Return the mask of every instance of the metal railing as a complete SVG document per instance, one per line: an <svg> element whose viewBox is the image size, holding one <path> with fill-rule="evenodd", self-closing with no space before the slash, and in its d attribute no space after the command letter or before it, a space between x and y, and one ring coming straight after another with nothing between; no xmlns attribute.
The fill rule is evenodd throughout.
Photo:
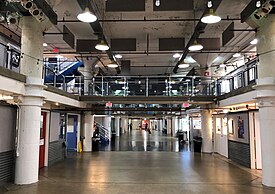
<svg viewBox="0 0 275 194"><path fill-rule="evenodd" d="M98 76L94 77L76 76L62 76L62 79L56 80L57 75L53 72L55 78L52 83L47 83L73 94L80 95L103 96L177 96L208 96L213 95L218 96L255 83L258 76L257 73L257 60L253 60L238 68L226 75L220 78L216 77L190 76L112 76Z"/></svg>

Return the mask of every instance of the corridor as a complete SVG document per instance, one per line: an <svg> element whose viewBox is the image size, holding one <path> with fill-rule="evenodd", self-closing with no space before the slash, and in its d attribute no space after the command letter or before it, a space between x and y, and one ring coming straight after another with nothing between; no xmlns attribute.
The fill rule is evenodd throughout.
<svg viewBox="0 0 275 194"><path fill-rule="evenodd" d="M255 193L259 194L263 193L267 194L275 193L275 189L265 188L261 185L261 179L250 172L250 170L241 168L226 161L215 155L194 153L185 148L180 152L176 138L161 136L158 132L154 132L150 135L144 131L137 131L120 137L119 146L110 146L105 148L107 151L101 151L97 152L76 154L71 152L66 159L48 168L44 168L40 171L39 182L34 184L23 186L10 185L6 187L6 194L53 194L57 193L76 194L88 193L99 194L135 194L149 193L147 194L178 193L195 194L199 193L210 194L224 194ZM122 150L120 151L108 151L109 150Z"/></svg>

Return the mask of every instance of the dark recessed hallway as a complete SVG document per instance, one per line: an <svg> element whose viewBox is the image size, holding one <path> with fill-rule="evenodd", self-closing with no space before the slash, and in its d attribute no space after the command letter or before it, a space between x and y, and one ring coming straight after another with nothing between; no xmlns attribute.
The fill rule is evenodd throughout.
<svg viewBox="0 0 275 194"><path fill-rule="evenodd" d="M19 186L11 185L7 187L8 194L30 194L34 193L45 194L64 193L68 194L72 193L103 193L119 194L140 193L158 193L186 193L190 194L201 193L217 194L236 193L236 194L243 193L275 193L275 190L268 188L263 188L261 184L261 179L247 171L225 161L214 155L206 154L200 154L187 151L179 152L171 152L174 148L171 150L164 148L163 152L121 151L112 151L75 154L70 152L66 160L58 163L49 168L42 169L40 173L40 180L38 183L25 186ZM130 145L131 149L135 149L139 150L139 146L133 146L135 139L139 141L134 145L139 145L143 136L140 131L129 136L126 134L120 138L125 140L119 143ZM176 142L174 138L164 137L159 136L158 133L153 133L150 137L150 145L156 145L156 142ZM126 143L128 138L132 144ZM162 141L152 141L160 138ZM122 146L125 151L127 146Z"/></svg>

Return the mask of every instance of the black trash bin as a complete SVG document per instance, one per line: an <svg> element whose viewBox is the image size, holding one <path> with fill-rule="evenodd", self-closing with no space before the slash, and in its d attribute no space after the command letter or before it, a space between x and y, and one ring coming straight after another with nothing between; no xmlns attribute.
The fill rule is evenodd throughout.
<svg viewBox="0 0 275 194"><path fill-rule="evenodd" d="M184 132L182 131L178 131L178 141L179 143L183 143L184 141Z"/></svg>
<svg viewBox="0 0 275 194"><path fill-rule="evenodd" d="M92 151L99 151L99 149L100 137L96 136L94 137L92 137Z"/></svg>
<svg viewBox="0 0 275 194"><path fill-rule="evenodd" d="M193 139L194 152L201 152L202 142L202 138L201 137L197 137Z"/></svg>
<svg viewBox="0 0 275 194"><path fill-rule="evenodd" d="M116 137L116 132L112 132L111 139L111 141L115 141Z"/></svg>

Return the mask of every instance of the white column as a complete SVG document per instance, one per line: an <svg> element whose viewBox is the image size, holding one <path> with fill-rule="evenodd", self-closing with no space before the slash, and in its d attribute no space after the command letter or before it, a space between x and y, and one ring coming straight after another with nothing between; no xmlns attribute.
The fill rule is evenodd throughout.
<svg viewBox="0 0 275 194"><path fill-rule="evenodd" d="M128 131L128 118L126 117L122 117L121 119L121 123L122 131L121 132L122 134Z"/></svg>
<svg viewBox="0 0 275 194"><path fill-rule="evenodd" d="M172 120L169 116L167 119L167 135L171 135L172 133Z"/></svg>
<svg viewBox="0 0 275 194"><path fill-rule="evenodd" d="M111 116L108 115L104 117L103 121L103 125L108 131L108 136L110 140L111 138Z"/></svg>
<svg viewBox="0 0 275 194"><path fill-rule="evenodd" d="M176 132L178 129L178 118L176 117L172 117L172 135L175 136L176 136Z"/></svg>
<svg viewBox="0 0 275 194"><path fill-rule="evenodd" d="M19 113L20 122L19 127L18 142L16 158L15 175L15 184L30 184L38 181L39 163L39 153L40 133L41 111L41 107L43 104L43 86L44 88L42 77L43 61L42 63L43 55L43 30L41 25L33 17L30 16L21 18L22 40L21 38L22 48L21 46L22 57L20 67L20 72L27 76L25 88L25 95L21 99Z"/></svg>
<svg viewBox="0 0 275 194"><path fill-rule="evenodd" d="M115 124L116 132L116 136L120 136L120 117L115 117Z"/></svg>
<svg viewBox="0 0 275 194"><path fill-rule="evenodd" d="M201 125L202 127L201 132L203 140L202 141L202 152L207 153L212 153L212 114L211 110L202 110L201 113Z"/></svg>
<svg viewBox="0 0 275 194"><path fill-rule="evenodd" d="M259 56L259 60L258 71L259 78L255 87L257 91L257 98L259 107L260 119L261 142L262 156L262 183L266 186L275 187L275 151L274 153L275 143L274 139L275 137L275 116L274 118L275 112L275 65L274 67L275 52L267 52L274 49L275 43L275 17L273 14L269 14L269 16L263 20L262 26L258 29L257 33L257 37L259 41L257 47L258 53L266 53Z"/></svg>
<svg viewBox="0 0 275 194"><path fill-rule="evenodd" d="M159 131L162 132L163 128L163 120L161 118L159 121L158 119L159 127Z"/></svg>
<svg viewBox="0 0 275 194"><path fill-rule="evenodd" d="M93 133L94 119L94 115L91 114L91 112L85 112L84 119L84 133L85 139L83 141L83 151L88 152L92 151L92 144L91 146L92 142L91 140Z"/></svg>

